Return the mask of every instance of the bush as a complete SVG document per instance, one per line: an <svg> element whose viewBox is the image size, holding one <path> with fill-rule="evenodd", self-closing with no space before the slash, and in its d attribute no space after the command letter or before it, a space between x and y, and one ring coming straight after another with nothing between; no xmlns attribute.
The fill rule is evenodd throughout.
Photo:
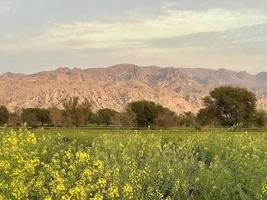
<svg viewBox="0 0 267 200"><path fill-rule="evenodd" d="M49 125L50 123L49 112L50 111L46 109L34 108L26 108L28 109L24 109L21 114L22 121L25 123L27 123L28 126L33 127L35 128L40 126Z"/></svg>
<svg viewBox="0 0 267 200"><path fill-rule="evenodd" d="M139 127L157 127L164 126L168 125L169 122L171 126L174 122L176 117L175 113L166 108L159 104L149 101L137 101L135 102L129 103L126 109L126 112L130 115L134 116L134 121L136 126ZM164 119L165 116L168 119ZM170 119L170 122L166 121Z"/></svg>
<svg viewBox="0 0 267 200"><path fill-rule="evenodd" d="M22 122L22 120L20 114L21 113L15 112L11 113L9 115L8 125L11 127L17 128L17 127L21 126Z"/></svg>
<svg viewBox="0 0 267 200"><path fill-rule="evenodd" d="M64 116L63 115L64 111L59 109L60 108L54 107L50 108L49 109L49 117L51 122L53 126L57 127L64 126L65 124Z"/></svg>
<svg viewBox="0 0 267 200"><path fill-rule="evenodd" d="M66 98L63 102L63 106L64 108L63 113L63 117L66 124L66 125L71 126L79 127L80 126L85 125L89 122L90 118L92 115L91 107L91 103L86 99L82 102L80 102L79 97L71 97L67 99Z"/></svg>
<svg viewBox="0 0 267 200"><path fill-rule="evenodd" d="M178 126L177 125L177 115L173 112L163 112L165 113L161 113L155 118L154 122L153 122L156 127L161 127L165 128Z"/></svg>
<svg viewBox="0 0 267 200"><path fill-rule="evenodd" d="M96 116L96 121L98 124L102 124L108 126L112 124L115 124L119 122L116 122L116 118L119 118L119 113L116 111L112 109L106 108L105 109L101 109L97 111Z"/></svg>
<svg viewBox="0 0 267 200"><path fill-rule="evenodd" d="M194 113L190 112L186 112L184 113L179 115L178 118L178 124L179 126L188 127L195 127L196 123L196 117Z"/></svg>
<svg viewBox="0 0 267 200"><path fill-rule="evenodd" d="M4 106L0 106L0 126L2 126L8 123L9 117L9 113L8 109Z"/></svg>
<svg viewBox="0 0 267 200"><path fill-rule="evenodd" d="M256 126L260 128L262 128L267 126L267 113L264 111L256 111L258 112L254 115L254 119L253 121L255 125Z"/></svg>

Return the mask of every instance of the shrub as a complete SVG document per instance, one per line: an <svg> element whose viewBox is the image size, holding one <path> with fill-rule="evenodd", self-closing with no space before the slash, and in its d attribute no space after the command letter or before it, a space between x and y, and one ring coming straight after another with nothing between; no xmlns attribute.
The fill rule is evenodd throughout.
<svg viewBox="0 0 267 200"><path fill-rule="evenodd" d="M27 123L28 126L36 128L34 127L36 127L45 125L50 124L49 112L50 111L46 109L34 108L26 108L28 109L24 109L21 114L22 121Z"/></svg>
<svg viewBox="0 0 267 200"><path fill-rule="evenodd" d="M7 108L4 106L0 106L0 126L2 126L8 123L9 116L9 112Z"/></svg>
<svg viewBox="0 0 267 200"><path fill-rule="evenodd" d="M79 97L71 97L66 99L63 102L63 108L64 106L63 115L65 123L69 126L74 126L78 127L84 125L85 125L89 122L90 118L92 115L91 107L91 103L86 99L82 102L80 102Z"/></svg>
<svg viewBox="0 0 267 200"><path fill-rule="evenodd" d="M115 118L119 118L119 113L116 111L112 109L106 108L105 109L101 109L97 111L96 115L96 119L97 123L106 125L107 126L111 125L112 124L118 123L119 122L115 122Z"/></svg>

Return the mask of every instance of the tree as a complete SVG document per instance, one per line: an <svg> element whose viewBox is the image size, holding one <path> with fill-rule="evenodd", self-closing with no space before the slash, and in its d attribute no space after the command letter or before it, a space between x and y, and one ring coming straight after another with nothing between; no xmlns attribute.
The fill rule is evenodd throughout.
<svg viewBox="0 0 267 200"><path fill-rule="evenodd" d="M178 123L180 126L189 127L194 127L196 123L196 117L194 113L190 112L186 112L184 113L179 115L178 118Z"/></svg>
<svg viewBox="0 0 267 200"><path fill-rule="evenodd" d="M163 127L165 128L177 126L178 118L176 114L177 113L175 113L171 111L167 111L167 110L164 112L159 114L154 120L154 122L155 126L159 127Z"/></svg>
<svg viewBox="0 0 267 200"><path fill-rule="evenodd" d="M0 126L2 126L8 123L9 117L9 113L8 109L4 106L0 106Z"/></svg>
<svg viewBox="0 0 267 200"><path fill-rule="evenodd" d="M136 126L136 122L135 121L136 117L135 113L128 109L125 110L127 111L120 113L119 120L119 124L116 125L121 125L121 126L129 128L130 127L134 127Z"/></svg>
<svg viewBox="0 0 267 200"><path fill-rule="evenodd" d="M51 122L53 125L53 126L57 127L65 125L64 124L64 122L63 111L56 107L51 107L53 108L49 108L49 115Z"/></svg>
<svg viewBox="0 0 267 200"><path fill-rule="evenodd" d="M107 126L111 125L113 121L114 118L120 114L116 111L112 109L106 108L105 108L103 109L98 110L96 114L97 116L97 121L99 124L103 124Z"/></svg>
<svg viewBox="0 0 267 200"><path fill-rule="evenodd" d="M267 113L264 111L260 110L259 112L258 110L254 116L254 125L255 125L260 128L265 127L266 127L267 123Z"/></svg>
<svg viewBox="0 0 267 200"><path fill-rule="evenodd" d="M63 101L63 105L64 109L63 112L63 116L68 126L74 126L78 127L82 125L86 125L88 122L92 113L91 108L91 103L86 98L81 104L79 101L79 97L71 97Z"/></svg>
<svg viewBox="0 0 267 200"><path fill-rule="evenodd" d="M257 102L256 95L244 88L235 87L227 86L223 86L216 88L211 92L210 91L210 96L204 98L204 102L205 108L201 110L202 111L198 114L203 116L205 112L209 116L208 118L205 120L212 121L210 120L217 121L219 125L227 126L235 126L240 125L244 126L248 125L252 120L253 122L253 117L256 112L256 100ZM213 119L209 118L209 117L214 117Z"/></svg>
<svg viewBox="0 0 267 200"><path fill-rule="evenodd" d="M196 117L196 123L201 126L216 126L218 122L217 118L214 111L212 110L214 109L206 108L202 108L204 109L200 109Z"/></svg>
<svg viewBox="0 0 267 200"><path fill-rule="evenodd" d="M27 123L27 125L35 128L39 126L44 126L46 124L50 124L49 112L50 111L46 109L34 108L28 108L23 110L21 115L22 121Z"/></svg>
<svg viewBox="0 0 267 200"><path fill-rule="evenodd" d="M126 109L126 112L131 114L135 116L134 121L137 127L145 127L156 126L156 122L162 122L162 119L157 118L161 115L172 112L167 108L165 108L159 104L157 104L151 101L147 101L143 100L144 101L138 101L129 103Z"/></svg>
<svg viewBox="0 0 267 200"><path fill-rule="evenodd" d="M18 127L22 124L22 120L20 114L21 113L15 112L11 113L9 115L8 125L12 127Z"/></svg>

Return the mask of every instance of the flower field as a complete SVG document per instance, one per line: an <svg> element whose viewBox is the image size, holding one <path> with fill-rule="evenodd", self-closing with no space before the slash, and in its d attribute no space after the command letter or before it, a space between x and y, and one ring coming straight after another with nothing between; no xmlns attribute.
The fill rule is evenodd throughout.
<svg viewBox="0 0 267 200"><path fill-rule="evenodd" d="M245 133L193 132L170 134L166 137L164 133L147 133L128 131L112 134L105 131L92 139L88 140L84 138L79 140L57 135L52 137L51 134L36 134L26 130L10 130L0 132L0 199L96 199L204 199L249 199L267 199L267 133Z"/></svg>

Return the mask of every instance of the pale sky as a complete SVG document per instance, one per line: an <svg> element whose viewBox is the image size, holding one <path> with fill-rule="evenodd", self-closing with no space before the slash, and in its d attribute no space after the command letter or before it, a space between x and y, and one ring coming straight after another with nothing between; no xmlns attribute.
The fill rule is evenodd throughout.
<svg viewBox="0 0 267 200"><path fill-rule="evenodd" d="M239 71L244 70L254 73L261 71L267 71L267 0L261 0L0 0L0 74L9 71L14 72L31 73L43 70L50 70L60 67L103 67L121 63L130 63L142 65L150 65L184 67L225 68Z"/></svg>

